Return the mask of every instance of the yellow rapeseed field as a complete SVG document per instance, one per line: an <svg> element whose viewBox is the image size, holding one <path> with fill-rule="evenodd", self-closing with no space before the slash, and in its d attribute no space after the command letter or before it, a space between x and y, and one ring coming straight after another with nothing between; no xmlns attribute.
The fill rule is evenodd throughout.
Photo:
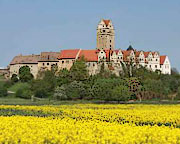
<svg viewBox="0 0 180 144"><path fill-rule="evenodd" d="M75 144L86 144L90 143L95 144L117 144L115 143L124 144L142 144L146 143L157 144L180 144L180 105L107 105L85 104L79 104L77 105L47 106L0 106L0 143L10 143L14 144L18 143L33 144L49 143L54 144L64 143Z"/></svg>

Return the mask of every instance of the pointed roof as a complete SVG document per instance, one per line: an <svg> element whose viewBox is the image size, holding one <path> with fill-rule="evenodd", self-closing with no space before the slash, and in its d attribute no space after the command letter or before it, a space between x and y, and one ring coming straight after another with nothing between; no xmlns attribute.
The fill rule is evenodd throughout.
<svg viewBox="0 0 180 144"><path fill-rule="evenodd" d="M134 49L130 44L129 47L128 46L127 51L132 50L134 51Z"/></svg>
<svg viewBox="0 0 180 144"><path fill-rule="evenodd" d="M146 58L147 58L150 52L144 52L145 59Z"/></svg>
<svg viewBox="0 0 180 144"><path fill-rule="evenodd" d="M135 51L135 56L138 57L139 57L139 56L141 52L142 51Z"/></svg>
<svg viewBox="0 0 180 144"><path fill-rule="evenodd" d="M130 54L132 50L126 51L128 50L122 50L123 56L123 60L126 61L127 61L127 58Z"/></svg>
<svg viewBox="0 0 180 144"><path fill-rule="evenodd" d="M164 56L160 56L160 64L163 65L167 56L165 54Z"/></svg>
<svg viewBox="0 0 180 144"><path fill-rule="evenodd" d="M106 26L108 26L110 22L110 20L103 20Z"/></svg>

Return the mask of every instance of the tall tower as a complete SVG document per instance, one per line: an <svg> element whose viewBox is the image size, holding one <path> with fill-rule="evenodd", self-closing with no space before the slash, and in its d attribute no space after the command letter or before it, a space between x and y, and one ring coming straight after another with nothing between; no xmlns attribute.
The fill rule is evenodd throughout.
<svg viewBox="0 0 180 144"><path fill-rule="evenodd" d="M112 23L111 20L106 20L102 19L99 23L97 27L97 49L101 50L103 49L107 49L114 50L115 36L114 28Z"/></svg>

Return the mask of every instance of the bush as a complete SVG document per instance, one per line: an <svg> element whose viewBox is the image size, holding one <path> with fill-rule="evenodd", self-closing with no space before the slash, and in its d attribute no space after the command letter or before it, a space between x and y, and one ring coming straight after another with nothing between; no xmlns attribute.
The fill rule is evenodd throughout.
<svg viewBox="0 0 180 144"><path fill-rule="evenodd" d="M121 101L126 101L130 99L131 97L131 92L130 92L128 87L123 85L122 85L115 87L112 91L112 100Z"/></svg>
<svg viewBox="0 0 180 144"><path fill-rule="evenodd" d="M35 80L34 79L31 83L31 89L33 92L35 97L43 98L47 98L48 97L53 96L53 93L56 86L56 78L53 72L49 71L46 71L42 72L39 78Z"/></svg>
<svg viewBox="0 0 180 144"><path fill-rule="evenodd" d="M49 97L49 94L45 88L38 88L40 89L36 89L34 92L34 96L40 98L45 98Z"/></svg>
<svg viewBox="0 0 180 144"><path fill-rule="evenodd" d="M111 101L113 96L112 93L113 88L115 88L117 86L122 85L124 84L124 80L120 79L112 79L108 78L110 79L97 79L93 86L92 87L93 98L96 99L102 100Z"/></svg>
<svg viewBox="0 0 180 144"><path fill-rule="evenodd" d="M22 82L28 82L32 80L33 78L33 74L32 76L31 71L29 67L30 66L22 66L19 70L19 78L21 81Z"/></svg>
<svg viewBox="0 0 180 144"><path fill-rule="evenodd" d="M83 99L83 98L88 96L88 89L85 88L85 84L84 84L81 82L74 81L68 85L66 89L66 94L69 100L70 99Z"/></svg>
<svg viewBox="0 0 180 144"><path fill-rule="evenodd" d="M9 88L14 84L12 81L9 80L4 83L4 87Z"/></svg>
<svg viewBox="0 0 180 144"><path fill-rule="evenodd" d="M30 86L25 85L17 90L15 96L16 94L16 97L27 99L30 99L32 95L32 93L29 87Z"/></svg>
<svg viewBox="0 0 180 144"><path fill-rule="evenodd" d="M14 83L18 82L19 79L18 78L16 74L13 74L11 78L11 81Z"/></svg>
<svg viewBox="0 0 180 144"><path fill-rule="evenodd" d="M7 89L4 85L0 85L0 97L3 97L7 96Z"/></svg>
<svg viewBox="0 0 180 144"><path fill-rule="evenodd" d="M61 100L67 100L68 98L66 94L66 86L64 85L60 86L59 86L55 88L54 97L54 99Z"/></svg>
<svg viewBox="0 0 180 144"><path fill-rule="evenodd" d="M177 94L176 99L180 100L180 88L179 86Z"/></svg>

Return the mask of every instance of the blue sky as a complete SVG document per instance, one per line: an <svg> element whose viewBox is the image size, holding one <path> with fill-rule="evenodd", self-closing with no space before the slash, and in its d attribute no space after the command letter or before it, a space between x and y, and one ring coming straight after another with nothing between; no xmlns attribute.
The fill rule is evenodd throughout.
<svg viewBox="0 0 180 144"><path fill-rule="evenodd" d="M168 55L173 67L177 67L180 72L180 0L0 0L0 66L7 66L14 56L21 54L38 54L43 51L59 51L63 49L72 49L76 48L89 49L96 49L96 27L101 18L112 20L115 28L116 37L115 38L116 48L126 49L130 43L132 44L135 49L147 51L158 51L163 55Z"/></svg>

